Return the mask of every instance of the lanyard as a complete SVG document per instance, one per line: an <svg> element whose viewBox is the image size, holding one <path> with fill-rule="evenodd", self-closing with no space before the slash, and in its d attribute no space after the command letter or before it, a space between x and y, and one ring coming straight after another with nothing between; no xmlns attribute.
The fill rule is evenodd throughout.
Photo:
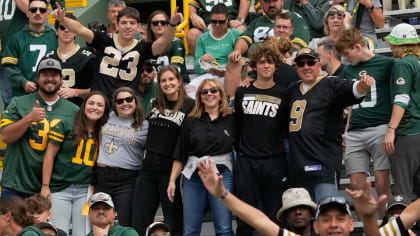
<svg viewBox="0 0 420 236"><path fill-rule="evenodd" d="M353 19L358 9L360 3L359 2L358 0L356 4L357 5L353 8L352 15L351 15ZM344 4L344 7L346 11L348 10L347 7L348 7L348 3L347 0Z"/></svg>

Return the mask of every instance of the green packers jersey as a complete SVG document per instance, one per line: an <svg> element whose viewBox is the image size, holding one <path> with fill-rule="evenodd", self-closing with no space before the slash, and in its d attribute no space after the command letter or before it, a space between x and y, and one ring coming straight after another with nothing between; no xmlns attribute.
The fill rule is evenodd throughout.
<svg viewBox="0 0 420 236"><path fill-rule="evenodd" d="M389 87L391 78L391 74L395 61L393 58L387 57L380 55L376 55L367 61L361 62L356 65L347 65L344 70L344 78L348 80L354 80L352 81L360 80L361 76L365 74L369 75L375 79L375 83L366 95L363 102L357 105L353 105L352 109L349 129L359 129L376 126L388 123L392 112L390 88Z"/></svg>
<svg viewBox="0 0 420 236"><path fill-rule="evenodd" d="M5 187L31 195L40 192L41 188L42 170L43 158L47 147L49 130L62 121L69 122L73 122L74 113L79 109L76 105L60 97L58 101L52 106L47 105L37 92L27 95L13 98L10 104L4 112L3 117L0 123L0 130L18 121L31 112L37 100L39 101L41 107L46 109L46 118L39 122L33 122L26 131L21 138L7 146L4 163L4 167L1 185Z"/></svg>
<svg viewBox="0 0 420 236"><path fill-rule="evenodd" d="M73 130L73 120L67 119L68 120L63 120L55 126L51 128L48 137L49 142L62 146L54 161L54 167L50 182L50 186L51 192L57 192L62 190L72 184L94 184L94 168L98 154L98 144L94 139L90 138L86 140L82 139L78 145L77 149L73 148L73 138L72 134Z"/></svg>
<svg viewBox="0 0 420 236"><path fill-rule="evenodd" d="M57 39L55 31L47 25L44 31L37 33L30 30L27 25L24 29L16 33L11 36L3 54L2 63L5 67L6 75L11 82L13 87L13 92L14 96L18 96L25 95L24 84L28 81L35 82L36 72L38 62L49 52L57 48Z"/></svg>
<svg viewBox="0 0 420 236"><path fill-rule="evenodd" d="M393 69L392 76L391 90L393 95L393 103L404 108L405 112L401 121L396 131L396 134L401 135L414 135L420 133L420 69L419 58L415 55L407 55L403 59L397 60Z"/></svg>
<svg viewBox="0 0 420 236"><path fill-rule="evenodd" d="M264 15L257 18L251 22L247 29L240 37L246 41L250 45L254 43L262 42L265 38L274 36L274 32L273 28L274 24L274 20L270 20L267 16ZM291 37L292 43L299 48L306 47L310 39L310 35L309 30L303 18L299 14L292 12L286 11L285 13L291 16L293 20L293 26L295 30Z"/></svg>
<svg viewBox="0 0 420 236"><path fill-rule="evenodd" d="M211 9L217 4L219 3L223 3L226 5L229 19L236 19L238 12L239 7L236 1L237 0L189 0L189 5L194 6L197 10L197 14L201 16L204 20L206 24L209 24L210 16Z"/></svg>
<svg viewBox="0 0 420 236"><path fill-rule="evenodd" d="M181 77L182 77L185 84L189 83L190 79L187 72L185 62L185 48L183 43L180 39L176 38L174 38L172 42L171 48L169 50L166 55L158 57L157 60L157 65L161 65L166 66L172 64L172 65L176 65L180 70Z"/></svg>

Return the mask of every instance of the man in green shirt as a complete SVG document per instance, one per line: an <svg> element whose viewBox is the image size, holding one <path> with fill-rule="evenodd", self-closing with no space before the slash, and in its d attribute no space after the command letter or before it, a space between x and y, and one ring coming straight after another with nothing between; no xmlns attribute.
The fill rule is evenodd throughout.
<svg viewBox="0 0 420 236"><path fill-rule="evenodd" d="M88 213L89 220L92 225L92 231L86 236L103 236L107 235L118 236L138 236L137 232L133 228L129 227L124 227L114 222L115 217L116 213L113 202L111 196L106 193L99 192L91 196L89 200L89 215Z"/></svg>

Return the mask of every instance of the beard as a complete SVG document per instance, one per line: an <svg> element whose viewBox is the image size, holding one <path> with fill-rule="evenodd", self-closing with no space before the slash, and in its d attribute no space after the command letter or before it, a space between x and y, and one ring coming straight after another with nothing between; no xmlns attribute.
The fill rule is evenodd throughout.
<svg viewBox="0 0 420 236"><path fill-rule="evenodd" d="M40 86L38 83L39 90L43 92L45 94L49 96L55 95L59 90L60 88L60 86L56 86L55 89L51 90L47 90L44 86Z"/></svg>

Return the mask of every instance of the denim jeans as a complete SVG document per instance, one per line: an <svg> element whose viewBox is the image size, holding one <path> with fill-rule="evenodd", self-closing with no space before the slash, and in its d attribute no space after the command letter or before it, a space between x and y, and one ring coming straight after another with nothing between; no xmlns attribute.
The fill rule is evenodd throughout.
<svg viewBox="0 0 420 236"><path fill-rule="evenodd" d="M5 199L9 197L18 197L24 200L26 198L30 197L31 195L11 189L3 187L1 189L1 194L0 199Z"/></svg>
<svg viewBox="0 0 420 236"><path fill-rule="evenodd" d="M312 200L316 202L317 203L322 199L326 197L339 195L338 189L337 182L333 183L320 183L313 186L308 187L304 187L307 189L311 196ZM337 181L337 178L334 179Z"/></svg>
<svg viewBox="0 0 420 236"><path fill-rule="evenodd" d="M6 77L4 66L0 64L0 78L1 94L4 105L4 110L7 107L13 97L13 92L12 88L11 83Z"/></svg>
<svg viewBox="0 0 420 236"><path fill-rule="evenodd" d="M183 236L193 236L200 235L203 215L208 205L209 206L213 217L215 231L217 236L226 235L233 235L232 224L232 214L224 205L220 200L212 196L205 188L196 170L189 180L185 178L183 180L183 197L184 227ZM233 181L231 172L226 168L221 174L223 175L223 182L226 189L232 192L233 186Z"/></svg>
<svg viewBox="0 0 420 236"><path fill-rule="evenodd" d="M85 184L81 185L72 184L68 187L60 192L56 192L51 194L51 201L52 205L51 210L51 221L56 227L61 229L69 235L69 229L71 221L72 223L72 235L86 235L87 216L82 215L82 211L87 201L87 197L88 191L89 186Z"/></svg>

